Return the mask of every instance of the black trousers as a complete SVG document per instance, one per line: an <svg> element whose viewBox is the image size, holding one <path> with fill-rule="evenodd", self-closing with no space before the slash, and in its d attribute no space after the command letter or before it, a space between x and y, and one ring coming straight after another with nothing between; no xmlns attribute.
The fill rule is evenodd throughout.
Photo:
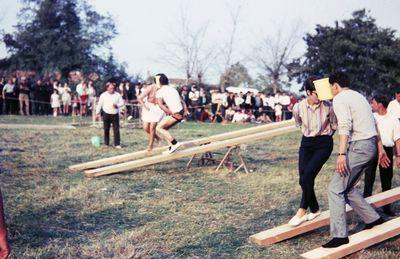
<svg viewBox="0 0 400 259"><path fill-rule="evenodd" d="M116 146L120 145L120 141L119 122L119 114L111 114L103 113L104 136L104 139L105 145L109 145L110 128L112 123L113 128L114 138L114 145Z"/></svg>
<svg viewBox="0 0 400 259"><path fill-rule="evenodd" d="M13 100L10 98L14 98L14 95L12 94L5 94L5 114L11 114L13 110L12 111L13 104Z"/></svg>
<svg viewBox="0 0 400 259"><path fill-rule="evenodd" d="M388 156L390 160L390 164L388 168L384 168L380 166L379 167L380 176L381 182L382 192L386 191L391 189L393 174L393 147L388 147L384 146L384 149ZM372 195L373 188L375 180L376 174L376 170L378 166L378 158L376 158L373 162L373 169L365 173L364 184L364 192L363 194L364 198ZM391 210L391 208L390 204L383 206L383 210L387 212Z"/></svg>
<svg viewBox="0 0 400 259"><path fill-rule="evenodd" d="M319 209L319 205L315 195L314 187L315 179L322 167L329 158L332 152L333 148L333 140L331 136L303 137L299 151L299 183L302 189L302 196L300 206L300 208L306 209L310 208L311 212L316 213Z"/></svg>
<svg viewBox="0 0 400 259"><path fill-rule="evenodd" d="M0 97L0 115L4 114L3 113L3 99L4 98ZM1 92L0 94L1 96Z"/></svg>

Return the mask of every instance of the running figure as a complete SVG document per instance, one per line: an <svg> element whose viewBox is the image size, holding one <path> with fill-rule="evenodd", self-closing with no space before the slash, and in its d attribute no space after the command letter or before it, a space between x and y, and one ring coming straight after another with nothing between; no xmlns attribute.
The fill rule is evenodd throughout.
<svg viewBox="0 0 400 259"><path fill-rule="evenodd" d="M138 98L138 102L139 102L142 108L142 114L143 128L149 135L149 144L146 151L151 151L153 148L154 140L157 139L158 145L159 147L161 143L161 139L156 135L156 129L157 123L161 121L165 115L164 111L157 105L157 101L156 97L157 87L155 84L147 84L143 86L141 93Z"/></svg>
<svg viewBox="0 0 400 259"><path fill-rule="evenodd" d="M169 149L164 153L168 154L173 153L181 145L175 138L171 136L167 129L169 129L184 119L188 112L187 108L184 102L181 98L177 90L169 85L169 80L165 74L157 74L154 81L155 81L157 88L156 96L159 107L165 112L167 116L163 118L156 128L157 133L170 143Z"/></svg>

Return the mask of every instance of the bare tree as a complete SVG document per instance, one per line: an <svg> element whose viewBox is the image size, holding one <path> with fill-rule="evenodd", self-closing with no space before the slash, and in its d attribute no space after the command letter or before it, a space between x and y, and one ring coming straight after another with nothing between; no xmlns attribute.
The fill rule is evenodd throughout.
<svg viewBox="0 0 400 259"><path fill-rule="evenodd" d="M218 53L212 48L207 46L206 42L207 24L199 27L197 29L189 23L187 12L182 7L179 22L181 26L179 31L172 33L173 38L168 42L164 42L160 43L163 54L162 60L171 65L185 74L187 82L194 80L201 83L206 72Z"/></svg>
<svg viewBox="0 0 400 259"><path fill-rule="evenodd" d="M293 51L298 41L299 37L298 33L299 27L298 23L285 37L282 31L282 27L278 29L276 34L273 38L271 37L267 37L263 38L257 47L256 47L251 59L252 59L254 63L262 73L262 76L265 77L271 81L273 85L273 90L275 94L279 88L279 84L283 82L287 76L287 66L290 62L292 58Z"/></svg>
<svg viewBox="0 0 400 259"><path fill-rule="evenodd" d="M240 14L241 10L241 6L240 5L235 9L231 8L233 7L228 7L231 22L231 26L229 36L227 41L221 48L221 56L223 63L221 74L221 80L220 84L224 86L226 83L227 76L226 74L231 66L234 62L232 61L234 52L234 48L236 39L236 35Z"/></svg>

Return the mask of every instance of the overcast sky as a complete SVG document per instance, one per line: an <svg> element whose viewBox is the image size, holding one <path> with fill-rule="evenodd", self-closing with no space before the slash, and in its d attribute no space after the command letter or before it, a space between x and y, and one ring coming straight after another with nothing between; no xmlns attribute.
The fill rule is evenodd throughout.
<svg viewBox="0 0 400 259"><path fill-rule="evenodd" d="M164 72L171 77L185 77L182 72L160 60L163 53L159 43L171 41L172 33L179 33L179 19L182 8L190 17L190 23L195 29L207 24L207 37L206 45L214 47L221 46L230 34L226 33L231 27L229 11L241 6L240 16L234 55L234 60L241 60L251 53L251 49L265 36L273 37L280 27L286 32L291 30L296 24L300 24L300 33L312 32L316 24L333 25L335 20L340 20L349 18L354 10L366 8L377 21L378 26L391 28L400 31L400 1L396 0L282 0L250 0L246 1L234 0L110 0L88 0L101 14L109 13L114 17L119 35L111 43L114 53L118 60L127 63L129 73L140 73L145 77L148 70L152 73ZM20 0L0 0L0 14L1 20L0 29L7 31L12 31L12 26L16 24L18 11L21 6ZM208 82L216 82L218 68L213 68L208 71L206 78ZM301 55L306 47L300 36L294 55ZM0 59L7 55L3 44L0 44ZM249 70L253 76L259 71L248 62Z"/></svg>

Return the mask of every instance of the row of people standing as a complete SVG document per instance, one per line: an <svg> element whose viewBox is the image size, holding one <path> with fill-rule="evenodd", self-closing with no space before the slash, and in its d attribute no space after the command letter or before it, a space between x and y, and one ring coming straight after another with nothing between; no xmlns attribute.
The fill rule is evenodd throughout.
<svg viewBox="0 0 400 259"><path fill-rule="evenodd" d="M319 78L311 77L305 83L307 98L296 105L293 110L296 123L301 129L303 135L299 151L299 181L302 191L300 206L295 216L289 221L289 225L296 226L306 221L313 220L321 214L319 206L314 190L315 179L324 164L330 158L333 148L333 134L337 131L339 135L339 142L336 163L336 170L328 187L328 194L330 214L330 230L332 239L321 246L328 248L338 247L349 242L345 208L346 203L350 205L365 223L364 229L369 229L384 222L379 214L366 202L364 198L371 195L377 165L380 164L382 191L390 190L393 173L393 149L395 149L397 167L400 167L400 127L399 116L387 110L390 98L381 94L372 98L371 106L363 95L351 89L350 81L347 75L343 73L335 73L328 78L334 96L333 102L319 101L317 93L313 82ZM355 186L362 176L365 175L365 184L364 195L359 194ZM394 215L389 205L384 207L384 213L390 216ZM396 93L396 99L392 101L392 105L400 105L400 93Z"/></svg>
<svg viewBox="0 0 400 259"><path fill-rule="evenodd" d="M29 79L22 77L19 79L14 77L7 80L4 78L0 78L0 90L1 94L0 103L0 114L13 114L28 115L32 114L39 115L51 115L56 110L64 114L69 114L71 110L71 105L73 104L83 108L80 114L86 114L87 108L91 106L96 95L96 92L93 81L87 82L83 81L76 86L76 91L72 91L70 85L66 82L62 83L58 81L46 80L44 84L40 78L33 84Z"/></svg>

